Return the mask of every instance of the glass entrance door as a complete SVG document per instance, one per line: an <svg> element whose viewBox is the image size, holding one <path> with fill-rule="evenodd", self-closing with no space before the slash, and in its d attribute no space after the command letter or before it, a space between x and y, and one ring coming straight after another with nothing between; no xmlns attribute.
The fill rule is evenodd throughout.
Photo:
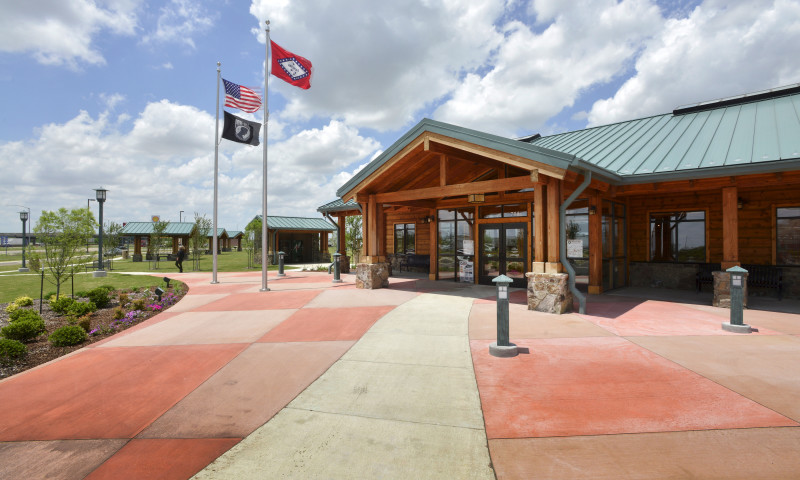
<svg viewBox="0 0 800 480"><path fill-rule="evenodd" d="M527 284L525 276L527 262L527 223L508 223L506 224L484 224L479 226L481 244L480 251L479 280L481 284L491 285L494 278L502 274L513 279L512 287L526 288Z"/></svg>

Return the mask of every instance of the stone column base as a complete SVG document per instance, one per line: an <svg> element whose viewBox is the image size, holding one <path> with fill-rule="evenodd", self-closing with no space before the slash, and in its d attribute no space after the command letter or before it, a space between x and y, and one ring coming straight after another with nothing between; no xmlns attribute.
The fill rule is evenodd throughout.
<svg viewBox="0 0 800 480"><path fill-rule="evenodd" d="M371 289L388 288L389 284L389 264L384 262L382 263L359 263L356 267L356 288L367 289Z"/></svg>
<svg viewBox="0 0 800 480"><path fill-rule="evenodd" d="M527 273L528 285L527 293L528 309L541 312L559 314L565 313L572 310L573 302L573 294L569 291L568 280L568 274L564 273Z"/></svg>
<svg viewBox="0 0 800 480"><path fill-rule="evenodd" d="M338 259L339 263L339 268L340 274L349 273L350 273L350 257L345 255L340 255Z"/></svg>
<svg viewBox="0 0 800 480"><path fill-rule="evenodd" d="M723 271L712 271L713 279L713 286L714 290L713 297L712 306L723 308L730 308L731 295L730 294L730 273ZM743 307L747 309L747 300L748 296L747 285L747 274L743 274Z"/></svg>

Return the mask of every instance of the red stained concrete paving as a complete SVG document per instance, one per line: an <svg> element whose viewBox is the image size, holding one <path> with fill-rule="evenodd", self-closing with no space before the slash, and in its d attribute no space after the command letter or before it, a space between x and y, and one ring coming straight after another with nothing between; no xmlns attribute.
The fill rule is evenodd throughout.
<svg viewBox="0 0 800 480"><path fill-rule="evenodd" d="M501 359L487 355L496 327L494 299L479 293L469 314L469 342L493 468L498 479L796 478L800 467L800 412L796 399L800 392L800 378L795 372L800 360L800 303L782 302L783 313L745 311L745 321L760 329L758 334L738 335L720 331L728 310L686 303L606 295L589 297L588 314L549 315L525 309L525 290L511 290L511 340L524 351L518 357ZM62 478L66 479L189 478L264 424L332 366L383 316L422 292L475 295L451 282L433 282L423 278L391 278L389 290L366 291L354 289L354 276L343 274L344 284L331 284L327 273L289 271L281 280L270 273L270 292L260 292L261 272L219 273L219 285L210 285L210 274L175 274L190 286L189 294L173 309L117 336L0 383L0 478ZM359 357L358 366L381 360ZM422 320L414 309L408 324ZM422 399L419 408L432 408Z"/></svg>
<svg viewBox="0 0 800 480"><path fill-rule="evenodd" d="M267 421L337 361L376 320L402 302L395 299L381 305L354 309L321 308L303 309L327 286L344 291L352 289L352 277L343 284L331 284L329 275L315 273L291 273L280 282L298 287L257 293L261 284L260 272L219 275L219 284L210 285L209 275L175 274L190 287L189 293L175 307L131 329L48 364L0 382L0 478L147 478L182 479L189 478ZM273 336L261 341L270 330L292 320Z"/></svg>

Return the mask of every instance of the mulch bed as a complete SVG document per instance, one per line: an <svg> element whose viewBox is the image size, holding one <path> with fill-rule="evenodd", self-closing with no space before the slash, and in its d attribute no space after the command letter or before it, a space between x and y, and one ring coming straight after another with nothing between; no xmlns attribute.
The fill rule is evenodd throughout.
<svg viewBox="0 0 800 480"><path fill-rule="evenodd" d="M9 377L50 361L96 342L103 340L161 313L145 309L141 317L129 322L122 323L115 321L114 316L115 309L120 306L119 299L119 291L114 291L108 294L112 302L105 308L99 309L91 315L91 329L99 329L94 335L90 335L86 341L78 345L63 347L56 347L49 342L48 337L55 330L70 323L69 317L58 315L50 309L49 302L45 299L42 309L42 315L47 331L34 340L26 343L27 353L23 357L6 364L0 363L0 379ZM139 288L134 292L124 291L132 302L143 297L148 304L156 296L152 292L153 288L149 291ZM8 315L5 310L7 304L0 304L0 329L8 324ZM178 297L176 301L185 296L187 288L183 286L181 290L175 291L170 287L166 293L173 293ZM27 307L39 312L40 301L35 298L33 307ZM165 306L161 312L168 310L170 306ZM87 301L76 296L75 300Z"/></svg>

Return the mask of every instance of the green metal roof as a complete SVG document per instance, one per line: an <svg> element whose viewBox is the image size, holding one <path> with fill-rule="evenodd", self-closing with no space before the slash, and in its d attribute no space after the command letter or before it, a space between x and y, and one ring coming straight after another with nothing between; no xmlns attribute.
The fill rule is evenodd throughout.
<svg viewBox="0 0 800 480"><path fill-rule="evenodd" d="M226 234L226 230L223 228L217 228L217 237L221 237L224 234ZM213 236L213 232L212 230L209 234L209 236Z"/></svg>
<svg viewBox="0 0 800 480"><path fill-rule="evenodd" d="M120 232L121 235L150 235L153 231L153 222L127 222ZM187 236L191 235L195 225L193 222L169 222L166 227L164 234L166 236Z"/></svg>
<svg viewBox="0 0 800 480"><path fill-rule="evenodd" d="M332 213L341 211L358 210L360 211L361 207L354 199L352 199L345 203L341 199L337 199L319 207L317 211L324 213Z"/></svg>
<svg viewBox="0 0 800 480"><path fill-rule="evenodd" d="M425 132L431 132L473 144L490 148L503 152L563 169L567 169L574 160L574 155L544 148L540 146L503 137L488 133L440 122L425 118L372 161L341 187L337 190L336 195L342 197L386 163L399 152Z"/></svg>
<svg viewBox="0 0 800 480"><path fill-rule="evenodd" d="M244 232L236 230L238 231L229 231L227 232L230 238L233 238L237 236L243 235L243 233Z"/></svg>
<svg viewBox="0 0 800 480"><path fill-rule="evenodd" d="M322 218L288 217L275 216L267 216L267 225L268 229L277 231L284 230L296 230L319 231L336 231L336 227L326 220ZM256 218L260 220L262 216L257 214Z"/></svg>
<svg viewBox="0 0 800 480"><path fill-rule="evenodd" d="M533 139L532 144L574 155L580 160L575 165L604 170L608 174L620 176L620 181L612 183L633 183L713 176L771 172L800 168L800 93L781 95L795 90L789 87L771 93L773 98L763 92L749 96L741 96L738 104L731 98L677 109L672 113Z"/></svg>

